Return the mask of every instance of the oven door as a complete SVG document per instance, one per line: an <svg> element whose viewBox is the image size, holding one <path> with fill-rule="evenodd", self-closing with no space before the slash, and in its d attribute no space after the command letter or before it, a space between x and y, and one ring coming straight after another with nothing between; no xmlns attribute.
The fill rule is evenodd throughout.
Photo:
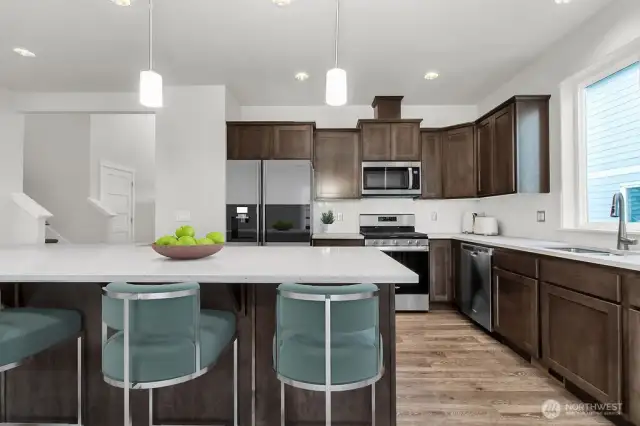
<svg viewBox="0 0 640 426"><path fill-rule="evenodd" d="M391 195L400 196L417 196L421 194L420 162L362 162L362 194L365 196L387 196Z"/></svg>
<svg viewBox="0 0 640 426"><path fill-rule="evenodd" d="M429 251L400 251L397 247L392 251L383 251L389 256L414 272L420 277L418 283L404 284L395 284L395 296L396 311L420 311L425 312L429 310Z"/></svg>

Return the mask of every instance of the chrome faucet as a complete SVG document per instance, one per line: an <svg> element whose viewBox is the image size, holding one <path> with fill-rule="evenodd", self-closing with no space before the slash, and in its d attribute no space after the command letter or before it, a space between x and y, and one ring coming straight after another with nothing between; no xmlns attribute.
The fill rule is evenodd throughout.
<svg viewBox="0 0 640 426"><path fill-rule="evenodd" d="M616 192L613 197L610 216L619 218L619 224L617 242L617 250L629 250L629 245L634 245L638 244L638 240L627 237L626 224L626 205L624 197L621 192Z"/></svg>

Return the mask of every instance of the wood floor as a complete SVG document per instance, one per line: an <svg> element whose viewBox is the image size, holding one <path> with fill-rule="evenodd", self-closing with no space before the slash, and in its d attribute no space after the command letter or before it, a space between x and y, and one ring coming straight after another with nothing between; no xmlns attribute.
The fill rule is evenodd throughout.
<svg viewBox="0 0 640 426"><path fill-rule="evenodd" d="M562 405L581 402L553 379L477 328L457 313L452 311L433 311L428 314L397 314L397 396L398 426L428 426L455 425L459 426L506 425L520 426L525 425L577 425L584 426L613 424L602 417L561 413L558 418L550 420L542 415L541 408L544 401L551 399L558 401Z"/></svg>

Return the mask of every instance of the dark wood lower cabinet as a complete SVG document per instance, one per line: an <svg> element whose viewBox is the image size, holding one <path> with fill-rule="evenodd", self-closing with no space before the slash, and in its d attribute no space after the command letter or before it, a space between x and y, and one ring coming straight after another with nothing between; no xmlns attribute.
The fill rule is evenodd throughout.
<svg viewBox="0 0 640 426"><path fill-rule="evenodd" d="M535 357L539 357L538 287L538 280L526 277L496 268L493 269L493 301L494 331L528 354Z"/></svg>
<svg viewBox="0 0 640 426"><path fill-rule="evenodd" d="M637 425L640 425L640 311L629 309L627 312L627 343L626 347L627 353L627 369L625 373L626 383L626 400L623 408L630 421Z"/></svg>
<svg viewBox="0 0 640 426"><path fill-rule="evenodd" d="M453 302L453 296L452 258L451 240L431 240L429 244L429 279L430 283L429 296L430 301L435 302Z"/></svg>
<svg viewBox="0 0 640 426"><path fill-rule="evenodd" d="M620 403L622 398L621 325L621 306L579 293L542 282L540 293L543 364L560 374L600 402L609 403Z"/></svg>

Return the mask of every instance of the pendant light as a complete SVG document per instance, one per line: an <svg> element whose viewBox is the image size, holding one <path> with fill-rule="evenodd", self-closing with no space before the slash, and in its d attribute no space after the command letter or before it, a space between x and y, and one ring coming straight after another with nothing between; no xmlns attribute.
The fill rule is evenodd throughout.
<svg viewBox="0 0 640 426"><path fill-rule="evenodd" d="M162 76L154 71L153 70L153 0L149 0L149 69L140 73L140 103L144 106L151 108L159 108L163 106L163 83Z"/></svg>
<svg viewBox="0 0 640 426"><path fill-rule="evenodd" d="M327 72L326 79L326 103L331 106L341 106L347 104L347 74L345 70L338 67L338 52L339 30L339 8L340 0L336 0L336 20L335 43L335 67Z"/></svg>

